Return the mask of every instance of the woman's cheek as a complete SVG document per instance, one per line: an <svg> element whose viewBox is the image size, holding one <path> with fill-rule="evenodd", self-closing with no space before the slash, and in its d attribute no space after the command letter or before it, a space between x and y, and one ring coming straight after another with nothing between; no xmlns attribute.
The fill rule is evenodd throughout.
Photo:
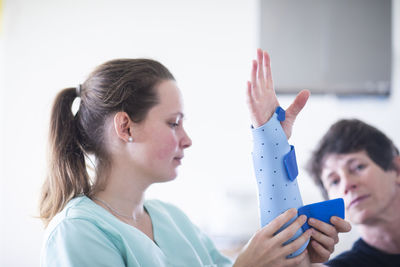
<svg viewBox="0 0 400 267"><path fill-rule="evenodd" d="M178 143L176 139L172 137L167 138L161 139L160 140L158 147L156 147L157 152L156 153L156 158L160 160L167 159L172 159L172 157L176 156L177 149L178 145Z"/></svg>

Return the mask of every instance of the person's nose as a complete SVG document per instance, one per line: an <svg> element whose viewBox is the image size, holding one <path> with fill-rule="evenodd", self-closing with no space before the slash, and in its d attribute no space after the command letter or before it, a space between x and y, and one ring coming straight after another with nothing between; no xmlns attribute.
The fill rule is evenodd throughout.
<svg viewBox="0 0 400 267"><path fill-rule="evenodd" d="M351 192L357 189L358 185L358 181L357 177L356 177L350 173L343 171L341 174L341 180L343 181L342 186L343 186L341 191L343 192L343 195L346 195Z"/></svg>
<svg viewBox="0 0 400 267"><path fill-rule="evenodd" d="M191 146L192 145L192 141L190 137L189 137L187 133L183 128L183 134L181 140L181 142L180 143L182 148L185 149Z"/></svg>

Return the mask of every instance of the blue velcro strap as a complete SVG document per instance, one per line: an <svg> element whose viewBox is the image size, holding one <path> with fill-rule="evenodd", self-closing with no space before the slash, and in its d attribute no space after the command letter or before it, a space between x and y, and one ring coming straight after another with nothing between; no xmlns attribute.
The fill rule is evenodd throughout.
<svg viewBox="0 0 400 267"><path fill-rule="evenodd" d="M291 148L289 152L284 156L283 160L288 177L291 181L294 181L298 175L298 168L296 159L295 150L293 145L291 145L290 148Z"/></svg>
<svg viewBox="0 0 400 267"><path fill-rule="evenodd" d="M330 219L333 215L344 219L345 212L344 207L344 201L341 197L336 199L330 200L316 203L304 206L298 209L298 216L305 214L308 218L314 218L327 223L331 224ZM310 228L307 222L302 226L303 232Z"/></svg>
<svg viewBox="0 0 400 267"><path fill-rule="evenodd" d="M277 115L277 119L280 121L284 121L285 119L285 110L279 106L278 106L275 111L275 112Z"/></svg>

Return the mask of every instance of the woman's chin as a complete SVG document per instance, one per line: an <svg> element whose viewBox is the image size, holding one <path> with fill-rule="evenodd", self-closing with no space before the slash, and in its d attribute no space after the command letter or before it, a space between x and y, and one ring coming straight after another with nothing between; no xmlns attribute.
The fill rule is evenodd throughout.
<svg viewBox="0 0 400 267"><path fill-rule="evenodd" d="M157 180L159 181L156 182L160 183L169 182L175 180L177 176L177 172L176 171L172 173L164 176Z"/></svg>
<svg viewBox="0 0 400 267"><path fill-rule="evenodd" d="M370 216L369 215L367 211L360 211L354 212L354 210L352 214L350 214L349 219L352 223L357 224L362 224L366 223L369 219Z"/></svg>

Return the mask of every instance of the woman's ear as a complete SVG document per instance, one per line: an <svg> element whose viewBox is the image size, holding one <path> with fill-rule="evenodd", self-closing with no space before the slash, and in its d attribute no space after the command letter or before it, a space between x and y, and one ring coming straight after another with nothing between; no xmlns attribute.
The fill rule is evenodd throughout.
<svg viewBox="0 0 400 267"><path fill-rule="evenodd" d="M117 135L122 141L127 142L131 142L133 141L132 130L133 123L129 116L126 112L117 112L114 117L114 128Z"/></svg>

